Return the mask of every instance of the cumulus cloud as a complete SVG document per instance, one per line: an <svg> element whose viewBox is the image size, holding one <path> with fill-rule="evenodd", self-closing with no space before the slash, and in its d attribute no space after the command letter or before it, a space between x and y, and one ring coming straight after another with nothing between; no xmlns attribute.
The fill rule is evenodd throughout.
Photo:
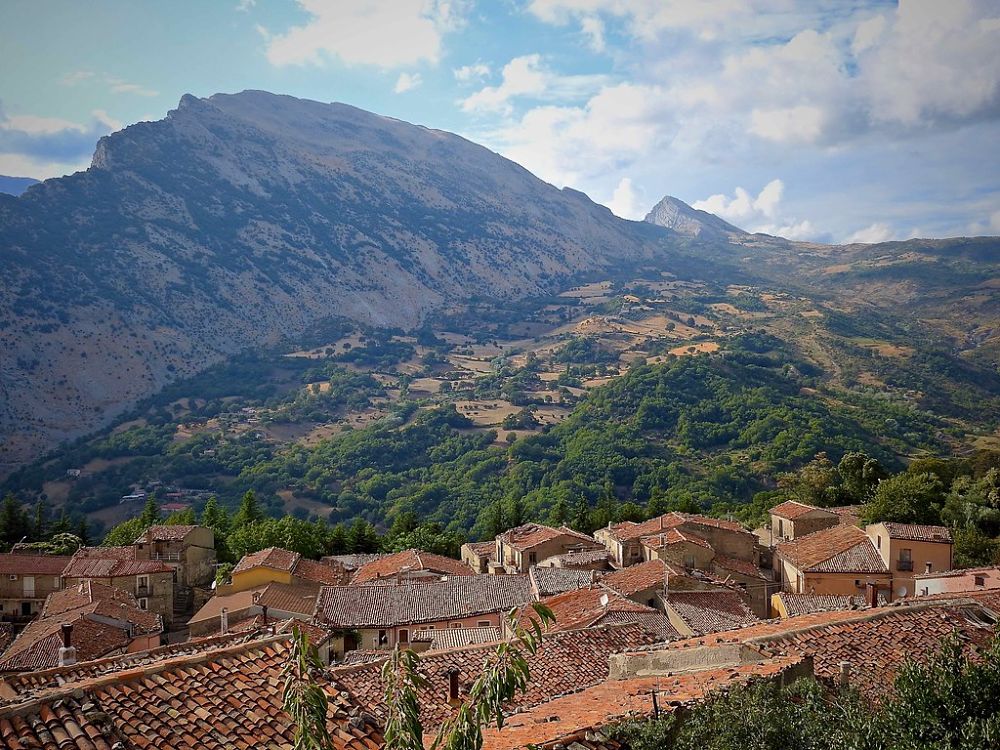
<svg viewBox="0 0 1000 750"><path fill-rule="evenodd" d="M84 168L89 164L97 139L122 126L101 110L95 110L88 123L78 123L58 118L51 118L28 115L6 115L0 109L0 174L25 174L40 178L55 176Z"/></svg>
<svg viewBox="0 0 1000 750"><path fill-rule="evenodd" d="M775 217L784 192L784 183L779 179L774 179L762 188L755 198L747 190L737 186L732 197L722 194L716 194L692 204L693 208L710 212L732 223L745 222L749 220L764 218L771 219Z"/></svg>
<svg viewBox="0 0 1000 750"><path fill-rule="evenodd" d="M611 197L605 204L615 215L626 219L639 220L645 216L649 208L645 201L641 190L637 189L631 178L625 177L620 180Z"/></svg>
<svg viewBox="0 0 1000 750"><path fill-rule="evenodd" d="M372 0L362 3L337 0L296 0L310 18L305 24L275 34L267 30L267 58L274 65L321 65L334 58L348 64L368 65L385 68L396 68L421 62L436 63L440 58L443 35L462 26L467 8L464 0Z"/></svg>
<svg viewBox="0 0 1000 750"><path fill-rule="evenodd" d="M573 21L584 21L602 13L624 20L634 36L649 39L664 31L673 30L688 30L704 40L714 38L724 27L738 23L747 16L750 10L749 4L741 0L645 0L531 0L528 7L530 12L545 22L564 24Z"/></svg>
<svg viewBox="0 0 1000 750"><path fill-rule="evenodd" d="M846 244L859 243L872 244L890 241L896 237L896 233L887 223L881 222L876 222L851 234L845 241Z"/></svg>
<svg viewBox="0 0 1000 750"><path fill-rule="evenodd" d="M481 111L511 113L513 100L523 98L544 99L554 101L578 98L596 89L607 79L603 75L557 75L546 66L540 54L531 54L514 58L504 66L501 72L501 82L497 85L484 87L461 101L462 109L467 112Z"/></svg>
<svg viewBox="0 0 1000 750"><path fill-rule="evenodd" d="M108 74L99 74L93 71L81 70L64 75L59 81L60 85L72 87L87 84L103 84L114 94L133 94L148 97L154 97L159 95L158 91L143 85L127 81Z"/></svg>
<svg viewBox="0 0 1000 750"><path fill-rule="evenodd" d="M606 46L604 24L600 18L596 16L586 16L581 21L581 30L588 39L589 47L596 52L603 52Z"/></svg>
<svg viewBox="0 0 1000 750"><path fill-rule="evenodd" d="M461 83L468 83L482 80L491 74L491 68L483 62L478 62L474 64L467 65L454 69L453 73L456 80Z"/></svg>
<svg viewBox="0 0 1000 750"><path fill-rule="evenodd" d="M394 86L394 93L403 93L414 89L418 87L422 84L422 79L419 73L412 74L404 72L399 75Z"/></svg>
<svg viewBox="0 0 1000 750"><path fill-rule="evenodd" d="M256 6L256 0L240 0L237 4L235 9L240 12L248 12Z"/></svg>

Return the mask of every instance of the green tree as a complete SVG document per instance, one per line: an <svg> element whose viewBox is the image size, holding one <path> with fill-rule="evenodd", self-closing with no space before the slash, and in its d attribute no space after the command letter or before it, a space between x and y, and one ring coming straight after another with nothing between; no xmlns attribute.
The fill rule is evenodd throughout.
<svg viewBox="0 0 1000 750"><path fill-rule="evenodd" d="M35 504L30 536L33 540L38 541L42 540L46 537L48 529L48 511L44 500L40 499Z"/></svg>
<svg viewBox="0 0 1000 750"><path fill-rule="evenodd" d="M942 483L936 475L930 473L920 474L912 474L904 472L882 481L877 485L863 512L863 518L868 524L886 521L905 523L930 524L940 523L940 509L944 499Z"/></svg>
<svg viewBox="0 0 1000 750"><path fill-rule="evenodd" d="M25 509L12 493L8 493L0 506L0 543L9 548L31 534L31 527Z"/></svg>
<svg viewBox="0 0 1000 750"><path fill-rule="evenodd" d="M231 520L231 528L237 530L243 527L263 520L264 515L259 502L253 490L248 490L243 496L240 506L236 513Z"/></svg>
<svg viewBox="0 0 1000 750"><path fill-rule="evenodd" d="M127 546L133 544L146 530L148 526L140 516L127 520L113 527L106 534L101 544L106 547L121 546Z"/></svg>
<svg viewBox="0 0 1000 750"><path fill-rule="evenodd" d="M215 496L211 496L207 501L202 511L200 519L201 525L212 529L218 535L224 534L229 530L230 521L228 512L220 506Z"/></svg>
<svg viewBox="0 0 1000 750"><path fill-rule="evenodd" d="M860 504L867 501L870 494L879 481L888 476L877 459L873 458L862 452L854 451L845 454L837 466L837 472L840 478L842 499L846 504Z"/></svg>
<svg viewBox="0 0 1000 750"><path fill-rule="evenodd" d="M818 453L814 459L797 471L779 475L777 481L779 488L783 489L793 499L799 502L815 506L834 505L838 499L838 486L840 478L837 469L828 458L826 453Z"/></svg>
<svg viewBox="0 0 1000 750"><path fill-rule="evenodd" d="M150 493L148 496L142 512L139 518L141 522L143 529L147 528L160 522L162 517L158 503L154 494Z"/></svg>

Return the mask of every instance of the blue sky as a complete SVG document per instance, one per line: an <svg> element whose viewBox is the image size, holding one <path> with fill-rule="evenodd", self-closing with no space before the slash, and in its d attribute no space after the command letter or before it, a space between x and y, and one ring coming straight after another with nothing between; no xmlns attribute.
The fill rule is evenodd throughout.
<svg viewBox="0 0 1000 750"><path fill-rule="evenodd" d="M551 183L576 187L626 217L639 218L663 195L672 194L748 229L819 241L875 241L905 237L1000 233L1000 4L992 0L809 0L211 0L158 2L134 0L5 0L0 7L0 174L51 177L86 168L98 137L135 121L162 118L186 92L202 96L253 88L326 101L340 101L406 120L460 133L518 161Z"/></svg>

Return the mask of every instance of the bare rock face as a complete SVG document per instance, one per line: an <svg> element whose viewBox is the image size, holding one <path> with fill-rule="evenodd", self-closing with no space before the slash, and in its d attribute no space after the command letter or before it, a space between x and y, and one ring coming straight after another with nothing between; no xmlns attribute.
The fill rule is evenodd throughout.
<svg viewBox="0 0 1000 750"><path fill-rule="evenodd" d="M747 233L713 214L693 208L684 202L671 196L665 196L648 214L643 221L669 229L685 236L718 239L723 239L746 235Z"/></svg>
<svg viewBox="0 0 1000 750"><path fill-rule="evenodd" d="M0 194L0 464L0 475L62 441L92 431L178 376L190 375L236 351L293 336L317 320L340 315L373 325L412 327L435 308L475 294L510 299L549 290L570 274L669 256L673 235L658 228L622 221L577 191L556 189L509 160L453 134L420 127L346 106L251 91L200 99L187 95L162 121L138 123L99 141L90 170L36 185L19 198Z"/></svg>

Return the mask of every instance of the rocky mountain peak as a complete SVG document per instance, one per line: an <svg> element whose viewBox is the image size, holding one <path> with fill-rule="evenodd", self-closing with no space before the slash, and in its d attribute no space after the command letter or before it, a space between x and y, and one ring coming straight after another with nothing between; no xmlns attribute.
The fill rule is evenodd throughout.
<svg viewBox="0 0 1000 750"><path fill-rule="evenodd" d="M670 229L680 234L693 237L707 237L720 238L737 235L746 235L745 231L708 212L696 209L679 199L672 196L666 196L648 213L644 220L645 222Z"/></svg>

